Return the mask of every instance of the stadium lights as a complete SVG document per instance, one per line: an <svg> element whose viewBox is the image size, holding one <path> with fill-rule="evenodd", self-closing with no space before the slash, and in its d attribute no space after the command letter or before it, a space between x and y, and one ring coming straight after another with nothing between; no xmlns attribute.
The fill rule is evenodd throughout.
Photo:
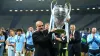
<svg viewBox="0 0 100 56"><path fill-rule="evenodd" d="M23 10L20 10L21 13Z"/></svg>
<svg viewBox="0 0 100 56"><path fill-rule="evenodd" d="M72 10L74 10L73 8Z"/></svg>
<svg viewBox="0 0 100 56"><path fill-rule="evenodd" d="M15 0L18 1L20 0Z"/></svg>
<svg viewBox="0 0 100 56"><path fill-rule="evenodd" d="M15 0L18 1L24 1L22 0Z"/></svg>
<svg viewBox="0 0 100 56"><path fill-rule="evenodd" d="M32 12L34 10L29 10Z"/></svg>
<svg viewBox="0 0 100 56"><path fill-rule="evenodd" d="M15 12L18 12L18 10L15 10Z"/></svg>
<svg viewBox="0 0 100 56"><path fill-rule="evenodd" d="M35 10L38 11L40 10Z"/></svg>
<svg viewBox="0 0 100 56"><path fill-rule="evenodd" d="M78 7L77 10L80 10Z"/></svg>
<svg viewBox="0 0 100 56"><path fill-rule="evenodd" d="M87 8L88 11L90 8Z"/></svg>
<svg viewBox="0 0 100 56"><path fill-rule="evenodd" d="M29 10L24 10L27 12Z"/></svg>
<svg viewBox="0 0 100 56"><path fill-rule="evenodd" d="M21 1L23 0L19 0Z"/></svg>
<svg viewBox="0 0 100 56"><path fill-rule="evenodd" d="M12 12L12 10L8 10L11 12Z"/></svg>
<svg viewBox="0 0 100 56"><path fill-rule="evenodd" d="M45 1L43 0L37 0L40 1Z"/></svg>
<svg viewBox="0 0 100 56"><path fill-rule="evenodd" d="M45 10L40 10L43 11Z"/></svg>
<svg viewBox="0 0 100 56"><path fill-rule="evenodd" d="M45 11L50 11L48 9Z"/></svg>
<svg viewBox="0 0 100 56"><path fill-rule="evenodd" d="M96 8L91 8L94 10Z"/></svg>

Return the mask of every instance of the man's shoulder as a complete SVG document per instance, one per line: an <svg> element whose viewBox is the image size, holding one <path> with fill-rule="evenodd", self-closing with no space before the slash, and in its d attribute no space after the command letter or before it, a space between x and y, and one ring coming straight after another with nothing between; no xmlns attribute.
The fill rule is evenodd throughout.
<svg viewBox="0 0 100 56"><path fill-rule="evenodd" d="M81 33L79 31L75 31L75 33Z"/></svg>
<svg viewBox="0 0 100 56"><path fill-rule="evenodd" d="M40 34L39 33L39 31L35 31L35 33L34 31L32 35Z"/></svg>

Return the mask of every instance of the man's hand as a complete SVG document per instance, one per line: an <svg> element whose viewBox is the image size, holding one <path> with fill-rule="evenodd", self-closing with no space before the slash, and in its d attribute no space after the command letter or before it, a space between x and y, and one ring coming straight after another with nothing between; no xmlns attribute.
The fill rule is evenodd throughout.
<svg viewBox="0 0 100 56"><path fill-rule="evenodd" d="M55 28L50 31L53 32L58 29L56 28Z"/></svg>
<svg viewBox="0 0 100 56"><path fill-rule="evenodd" d="M63 41L61 39L56 37L55 39L59 41Z"/></svg>
<svg viewBox="0 0 100 56"><path fill-rule="evenodd" d="M66 22L69 22L70 19L67 19Z"/></svg>
<svg viewBox="0 0 100 56"><path fill-rule="evenodd" d="M70 35L70 39L74 39L74 36Z"/></svg>

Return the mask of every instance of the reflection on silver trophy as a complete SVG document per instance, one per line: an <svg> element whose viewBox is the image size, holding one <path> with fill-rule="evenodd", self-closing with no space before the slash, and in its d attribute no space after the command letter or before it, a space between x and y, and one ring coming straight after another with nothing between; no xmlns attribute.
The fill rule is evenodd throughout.
<svg viewBox="0 0 100 56"><path fill-rule="evenodd" d="M67 21L68 18L69 20L71 10L71 6L68 2L68 5L66 2L65 6L59 5L57 5L57 2L53 7L52 3L53 5L53 2L51 2L51 14L50 25L50 29L48 30L54 29L52 28L56 28L59 29L55 31L58 33L64 33L66 31L63 29L62 28L65 24Z"/></svg>

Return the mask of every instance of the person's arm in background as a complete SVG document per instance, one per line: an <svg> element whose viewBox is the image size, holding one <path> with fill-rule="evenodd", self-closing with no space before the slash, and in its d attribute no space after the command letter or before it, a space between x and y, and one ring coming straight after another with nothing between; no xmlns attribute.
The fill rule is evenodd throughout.
<svg viewBox="0 0 100 56"><path fill-rule="evenodd" d="M0 43L6 42L5 41L5 36L2 36L1 41L0 39Z"/></svg>
<svg viewBox="0 0 100 56"><path fill-rule="evenodd" d="M59 41L62 41L62 39L56 36L55 35L55 39Z"/></svg>
<svg viewBox="0 0 100 56"><path fill-rule="evenodd" d="M10 38L8 37L6 41L6 43L8 46L12 46L11 45L9 42Z"/></svg>
<svg viewBox="0 0 100 56"><path fill-rule="evenodd" d="M94 37L96 43L100 44L100 35L99 34Z"/></svg>
<svg viewBox="0 0 100 56"><path fill-rule="evenodd" d="M30 35L29 36L29 31L27 31L26 36L27 39Z"/></svg>

